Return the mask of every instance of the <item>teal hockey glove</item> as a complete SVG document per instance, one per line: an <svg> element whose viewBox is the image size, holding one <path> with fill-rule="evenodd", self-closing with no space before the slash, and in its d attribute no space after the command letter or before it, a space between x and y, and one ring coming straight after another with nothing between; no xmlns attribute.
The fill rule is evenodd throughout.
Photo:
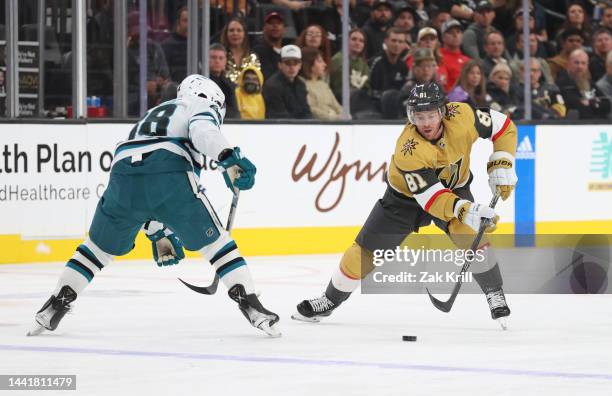
<svg viewBox="0 0 612 396"><path fill-rule="evenodd" d="M223 174L226 185L233 191L235 187L240 190L247 190L253 187L255 179L256 168L253 163L246 158L242 156L238 147L233 148L235 149L225 149L219 154L218 163L219 166L226 170Z"/></svg>
<svg viewBox="0 0 612 396"><path fill-rule="evenodd" d="M151 221L146 223L144 228L146 236L152 243L152 247L154 259L159 267L178 264L185 256L182 244L180 240L171 230L160 223L153 221Z"/></svg>

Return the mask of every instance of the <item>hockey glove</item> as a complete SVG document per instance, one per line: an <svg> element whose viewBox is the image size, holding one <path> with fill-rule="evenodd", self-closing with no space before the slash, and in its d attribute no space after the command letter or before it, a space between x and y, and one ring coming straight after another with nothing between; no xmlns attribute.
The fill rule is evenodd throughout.
<svg viewBox="0 0 612 396"><path fill-rule="evenodd" d="M494 210L488 206L471 202L467 200L460 200L456 202L454 212L455 217L462 223L467 225L475 231L478 232L480 226L481 218L486 218L490 220L485 230L487 232L493 232L496 228L496 224L499 219Z"/></svg>
<svg viewBox="0 0 612 396"><path fill-rule="evenodd" d="M253 187L255 179L256 168L253 163L246 158L242 156L238 147L233 148L235 149L226 149L219 154L218 165L226 170L223 174L226 185L233 191L235 187L240 190L247 190Z"/></svg>
<svg viewBox="0 0 612 396"><path fill-rule="evenodd" d="M147 237L152 243L152 247L154 259L159 267L178 264L185 256L182 244L178 237L168 228L162 224L154 221L150 221L145 224L145 233Z"/></svg>
<svg viewBox="0 0 612 396"><path fill-rule="evenodd" d="M509 153L502 151L497 151L491 155L487 164L487 169L489 176L489 184L493 194L499 189L501 197L504 201L509 197L514 188L514 187L518 180L514 167L514 157Z"/></svg>

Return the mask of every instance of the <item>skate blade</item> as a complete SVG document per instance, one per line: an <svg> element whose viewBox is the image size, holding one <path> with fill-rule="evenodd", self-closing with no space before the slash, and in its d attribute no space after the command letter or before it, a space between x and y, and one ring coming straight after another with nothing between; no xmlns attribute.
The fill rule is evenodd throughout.
<svg viewBox="0 0 612 396"><path fill-rule="evenodd" d="M497 319L496 320L504 331L508 329L507 317L502 317Z"/></svg>
<svg viewBox="0 0 612 396"><path fill-rule="evenodd" d="M296 312L290 317L294 320L312 323L316 323L320 322L320 318L315 316L316 317L308 317L304 316L298 312Z"/></svg>
<svg viewBox="0 0 612 396"><path fill-rule="evenodd" d="M27 333L26 336L37 336L44 332L46 329L42 326L40 324L36 323Z"/></svg>
<svg viewBox="0 0 612 396"><path fill-rule="evenodd" d="M272 326L269 325L269 321L264 322L258 326L258 328L266 333L266 334L272 338L278 338L282 336L282 334L274 325Z"/></svg>

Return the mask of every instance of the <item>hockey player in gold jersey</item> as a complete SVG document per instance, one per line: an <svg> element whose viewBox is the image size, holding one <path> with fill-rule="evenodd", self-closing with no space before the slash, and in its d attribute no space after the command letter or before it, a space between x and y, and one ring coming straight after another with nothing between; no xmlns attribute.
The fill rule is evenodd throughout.
<svg viewBox="0 0 612 396"><path fill-rule="evenodd" d="M352 246L344 254L339 266L334 272L325 293L319 298L301 301L292 319L316 322L329 315L358 287L360 282L373 268L373 252L380 249L395 249L411 233L433 222L450 236L458 248L467 248L479 228L481 218L489 219L488 233L495 229L498 218L493 209L484 204L475 203L469 187L473 177L470 171L470 156L472 145L478 138L489 139L493 142L493 151L487 165L490 186L493 192L499 192L502 199L507 200L517 181L514 162L517 140L517 128L506 115L490 109L475 109L464 103L447 103L446 96L436 83L414 86L409 98L407 110L408 122L397 141L387 172L387 189L382 199L378 200ZM492 318L502 321L510 314L502 288L502 278L492 250L488 248L488 242L484 237L479 248L488 253L489 265L480 273L473 274L486 296Z"/></svg>

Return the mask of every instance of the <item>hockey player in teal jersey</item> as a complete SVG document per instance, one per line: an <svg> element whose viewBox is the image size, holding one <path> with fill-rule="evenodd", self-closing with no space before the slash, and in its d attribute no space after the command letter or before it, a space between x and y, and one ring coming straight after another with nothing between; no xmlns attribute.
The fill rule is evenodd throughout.
<svg viewBox="0 0 612 396"><path fill-rule="evenodd" d="M98 273L117 256L125 255L133 248L136 235L142 227L152 242L154 257L159 266L175 264L184 257L182 246L191 251L198 251L212 264L221 280L227 286L229 296L238 303L239 308L252 325L273 337L281 335L276 326L279 316L265 309L256 295L251 274L234 241L221 224L208 199L199 187L199 172L203 164L203 155L217 160L229 189L248 190L254 185L256 168L241 152L238 147L232 147L219 130L225 115L225 97L221 90L212 80L200 75L190 75L180 83L176 99L165 102L149 110L131 131L128 138L117 145L108 186L99 202L89 230L89 236L78 248L67 264L52 295L35 316L35 326L27 335L37 335L46 330L55 330L75 300Z"/></svg>

